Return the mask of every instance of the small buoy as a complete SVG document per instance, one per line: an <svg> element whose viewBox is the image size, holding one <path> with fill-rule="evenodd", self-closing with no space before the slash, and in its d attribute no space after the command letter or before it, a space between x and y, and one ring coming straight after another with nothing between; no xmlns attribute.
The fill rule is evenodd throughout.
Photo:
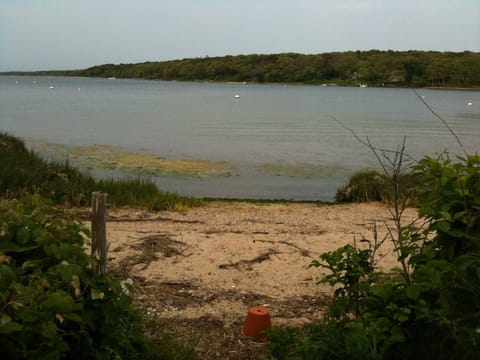
<svg viewBox="0 0 480 360"><path fill-rule="evenodd" d="M234 98L235 97L237 99L241 98L240 97L240 95L239 94L235 94Z"/></svg>
<svg viewBox="0 0 480 360"><path fill-rule="evenodd" d="M472 102L468 102L467 104L468 106L472 106L474 104Z"/></svg>
<svg viewBox="0 0 480 360"><path fill-rule="evenodd" d="M50 86L50 89L54 89L54 86Z"/></svg>

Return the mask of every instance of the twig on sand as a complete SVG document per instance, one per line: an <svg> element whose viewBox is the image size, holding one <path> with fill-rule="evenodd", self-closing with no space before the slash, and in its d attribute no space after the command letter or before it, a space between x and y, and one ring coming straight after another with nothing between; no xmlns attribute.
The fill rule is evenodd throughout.
<svg viewBox="0 0 480 360"><path fill-rule="evenodd" d="M220 264L218 267L221 269L235 268L239 268L241 266L247 265L252 265L258 263L260 263L264 261L269 260L271 255L279 254L282 253L278 251L273 249L269 249L267 252L263 253L252 259L246 260L241 260L237 262L225 264Z"/></svg>

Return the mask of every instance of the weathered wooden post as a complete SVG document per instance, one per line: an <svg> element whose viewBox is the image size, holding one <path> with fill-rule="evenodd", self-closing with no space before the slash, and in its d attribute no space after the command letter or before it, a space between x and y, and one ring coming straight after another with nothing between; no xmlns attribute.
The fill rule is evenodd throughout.
<svg viewBox="0 0 480 360"><path fill-rule="evenodd" d="M106 237L106 202L107 194L99 192L92 192L92 219L91 223L92 237L91 253L93 257L93 270L95 277L107 272L107 257L108 245Z"/></svg>

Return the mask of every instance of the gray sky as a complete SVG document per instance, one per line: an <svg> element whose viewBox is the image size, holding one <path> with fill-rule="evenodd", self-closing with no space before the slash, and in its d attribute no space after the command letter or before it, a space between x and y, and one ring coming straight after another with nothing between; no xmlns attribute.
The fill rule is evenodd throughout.
<svg viewBox="0 0 480 360"><path fill-rule="evenodd" d="M297 52L310 54L334 51L381 49L403 50L480 51L480 0L156 0L0 0L0 71L27 70L77 69L105 63L125 63L198 57L261 53Z"/></svg>

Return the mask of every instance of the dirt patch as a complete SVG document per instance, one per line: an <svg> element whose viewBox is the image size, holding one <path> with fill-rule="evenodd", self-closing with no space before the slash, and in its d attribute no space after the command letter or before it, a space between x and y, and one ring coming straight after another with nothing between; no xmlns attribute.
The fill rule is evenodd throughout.
<svg viewBox="0 0 480 360"><path fill-rule="evenodd" d="M121 279L131 279L136 303L147 318L153 321L159 330L172 331L194 347L200 359L264 359L263 345L241 335L240 330L250 306L262 305L269 307L273 325L302 327L311 322L321 319L330 300L331 289L316 283L323 273L317 268L310 268L309 264L321 254L365 237L370 239L375 229L380 237L387 232L385 225L392 222L386 207L380 204L337 205L333 206L310 204L261 204L213 202L202 207L179 213L165 211L154 213L128 209L117 209L110 211L107 226L107 236L111 245L109 270ZM390 268L394 265L393 246L387 243L378 253L383 257L380 267ZM415 209L408 209L405 220L410 222L416 215Z"/></svg>

